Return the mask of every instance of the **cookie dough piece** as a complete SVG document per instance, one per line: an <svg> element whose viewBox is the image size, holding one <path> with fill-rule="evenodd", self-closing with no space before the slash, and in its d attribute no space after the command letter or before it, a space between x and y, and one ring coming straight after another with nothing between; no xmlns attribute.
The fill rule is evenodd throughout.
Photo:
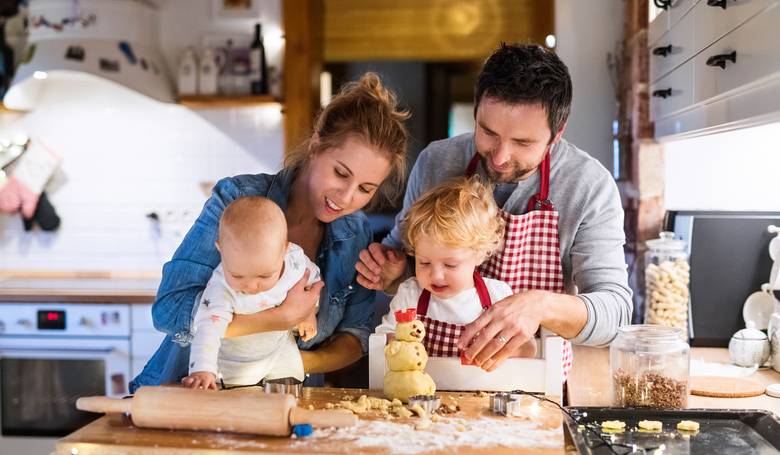
<svg viewBox="0 0 780 455"><path fill-rule="evenodd" d="M625 422L617 420L613 420L611 421L606 421L602 422L601 427L604 430L611 430L616 431L624 430L626 425Z"/></svg>
<svg viewBox="0 0 780 455"><path fill-rule="evenodd" d="M397 399L404 403L408 403L410 397L416 395L434 395L436 390L435 384L432 379L428 374L421 371L388 371L384 378L384 393L390 399Z"/></svg>
<svg viewBox="0 0 780 455"><path fill-rule="evenodd" d="M384 352L388 369L392 371L423 371L427 365L428 356L422 343L416 342L406 342L395 340L385 346Z"/></svg>
<svg viewBox="0 0 780 455"><path fill-rule="evenodd" d="M683 420L678 423L676 427L678 430L689 431L698 431L701 425L697 422L685 420Z"/></svg>
<svg viewBox="0 0 780 455"><path fill-rule="evenodd" d="M662 422L659 421L643 420L638 423L638 427L643 430L654 431L660 431L663 427Z"/></svg>
<svg viewBox="0 0 780 455"><path fill-rule="evenodd" d="M414 404L413 406L409 407L410 410L417 414L420 418L425 419L427 418L427 412L418 404Z"/></svg>
<svg viewBox="0 0 780 455"><path fill-rule="evenodd" d="M396 326L395 336L396 340L415 342L420 342L424 337L426 333L422 322L418 320L415 320L410 322L399 322Z"/></svg>

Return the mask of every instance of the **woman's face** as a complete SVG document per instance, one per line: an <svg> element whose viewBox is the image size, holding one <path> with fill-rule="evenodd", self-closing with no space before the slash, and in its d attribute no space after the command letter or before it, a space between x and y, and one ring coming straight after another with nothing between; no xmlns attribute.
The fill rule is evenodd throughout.
<svg viewBox="0 0 780 455"><path fill-rule="evenodd" d="M325 149L313 155L309 162L305 173L309 202L316 218L325 224L342 216L350 214L365 207L375 194L382 182L389 176L391 168L389 159L376 149L353 137L349 137L341 146Z"/></svg>

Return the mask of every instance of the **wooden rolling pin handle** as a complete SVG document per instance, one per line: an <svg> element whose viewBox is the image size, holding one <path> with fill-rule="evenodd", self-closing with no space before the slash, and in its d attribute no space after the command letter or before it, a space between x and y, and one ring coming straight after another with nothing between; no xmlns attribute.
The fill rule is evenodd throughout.
<svg viewBox="0 0 780 455"><path fill-rule="evenodd" d="M76 404L77 409L85 411L103 413L130 413L131 411L132 399L119 399L102 396L93 396L91 397L82 397L77 399Z"/></svg>
<svg viewBox="0 0 780 455"><path fill-rule="evenodd" d="M290 425L295 425L309 423L315 428L342 427L354 426L357 422L357 416L349 412L322 410L310 410L294 407L290 411L289 421Z"/></svg>

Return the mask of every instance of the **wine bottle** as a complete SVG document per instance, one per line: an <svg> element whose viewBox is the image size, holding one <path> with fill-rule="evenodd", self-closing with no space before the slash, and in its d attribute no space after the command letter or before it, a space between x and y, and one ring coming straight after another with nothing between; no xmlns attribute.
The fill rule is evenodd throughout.
<svg viewBox="0 0 780 455"><path fill-rule="evenodd" d="M261 29L261 23L255 24L255 35L250 47L250 89L252 94L259 95L268 93L268 79L266 58Z"/></svg>

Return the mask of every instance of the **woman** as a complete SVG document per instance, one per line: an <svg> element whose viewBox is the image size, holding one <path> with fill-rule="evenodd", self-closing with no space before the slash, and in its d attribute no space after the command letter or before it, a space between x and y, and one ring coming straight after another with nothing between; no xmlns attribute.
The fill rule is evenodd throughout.
<svg viewBox="0 0 780 455"><path fill-rule="evenodd" d="M376 74L368 73L357 82L347 84L316 119L313 135L299 149L285 157L285 168L277 174L242 175L221 180L215 187L202 212L169 262L164 265L162 279L152 311L155 327L168 335L140 374L130 384L131 393L139 386L177 382L188 373L190 331L193 309L220 258L215 246L219 219L225 207L238 197L252 195L266 196L281 206L287 220L289 241L298 244L321 269L323 280L306 290L306 274L288 294L284 303L278 307L251 315L235 315L226 335L232 337L272 330L287 330L294 327L313 311L315 303L319 301L317 317L318 333L311 341L298 343L306 373L321 373L338 370L358 360L367 350L368 335L373 331L373 292L354 283L356 262L360 251L373 240L367 218L360 210L369 204L391 199L403 188L407 132L403 123L409 114L398 109L395 95L384 87ZM311 376L310 385L321 385L322 375Z"/></svg>

